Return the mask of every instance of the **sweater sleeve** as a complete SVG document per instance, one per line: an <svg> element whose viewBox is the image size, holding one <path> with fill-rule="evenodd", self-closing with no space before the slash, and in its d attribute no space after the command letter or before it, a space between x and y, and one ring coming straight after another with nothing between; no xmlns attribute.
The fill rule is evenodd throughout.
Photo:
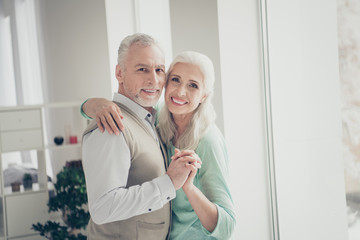
<svg viewBox="0 0 360 240"><path fill-rule="evenodd" d="M202 161L202 167L199 171L199 177L202 191L207 198L213 203L215 204L218 210L218 218L217 225L211 233L204 228L202 229L204 233L217 239L230 239L236 224L233 201L227 184L228 168L228 156L224 138L216 126L213 126L200 142L196 151Z"/></svg>
<svg viewBox="0 0 360 240"><path fill-rule="evenodd" d="M83 105L90 99L87 99L81 104L80 109L80 113L85 119L92 120L92 118L87 115L86 114L83 110Z"/></svg>

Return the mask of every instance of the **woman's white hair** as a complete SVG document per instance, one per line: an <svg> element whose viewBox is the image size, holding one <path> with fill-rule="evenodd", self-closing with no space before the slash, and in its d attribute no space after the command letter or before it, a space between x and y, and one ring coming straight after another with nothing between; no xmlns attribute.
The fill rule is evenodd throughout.
<svg viewBox="0 0 360 240"><path fill-rule="evenodd" d="M177 55L172 62L167 73L167 86L172 70L176 63L189 63L198 66L204 77L205 93L207 96L205 100L196 108L192 119L184 132L177 140L175 147L182 149L187 149L196 150L200 140L204 135L210 126L215 122L216 114L213 106L211 102L212 101L215 77L214 69L212 61L205 55L197 52L190 51L186 51ZM159 130L162 141L166 144L169 144L176 137L177 127L174 121L172 114L165 105L160 111L159 120Z"/></svg>
<svg viewBox="0 0 360 240"><path fill-rule="evenodd" d="M121 43L118 50L118 65L122 68L120 69L126 70L125 67L125 62L127 58L128 52L131 45L136 44L143 47L156 45L163 53L163 51L159 43L153 38L149 35L142 33L135 33L124 38Z"/></svg>

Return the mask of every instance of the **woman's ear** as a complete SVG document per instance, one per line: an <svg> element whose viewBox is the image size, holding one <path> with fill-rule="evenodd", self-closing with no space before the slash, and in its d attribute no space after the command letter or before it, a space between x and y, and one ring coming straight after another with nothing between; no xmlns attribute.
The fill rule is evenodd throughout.
<svg viewBox="0 0 360 240"><path fill-rule="evenodd" d="M203 103L208 96L207 94L203 94L205 95L201 98L200 103Z"/></svg>

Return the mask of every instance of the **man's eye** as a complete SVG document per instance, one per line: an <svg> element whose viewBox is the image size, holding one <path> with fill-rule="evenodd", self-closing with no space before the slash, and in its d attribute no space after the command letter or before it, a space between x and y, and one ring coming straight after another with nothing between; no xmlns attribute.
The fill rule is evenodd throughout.
<svg viewBox="0 0 360 240"><path fill-rule="evenodd" d="M160 69L156 69L157 72L165 72L164 69L158 68Z"/></svg>
<svg viewBox="0 0 360 240"><path fill-rule="evenodd" d="M146 69L144 68L139 68L138 71L146 71Z"/></svg>

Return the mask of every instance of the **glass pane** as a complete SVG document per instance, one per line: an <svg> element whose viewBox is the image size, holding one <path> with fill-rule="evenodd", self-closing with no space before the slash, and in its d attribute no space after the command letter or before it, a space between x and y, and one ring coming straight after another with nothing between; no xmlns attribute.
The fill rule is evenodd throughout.
<svg viewBox="0 0 360 240"><path fill-rule="evenodd" d="M19 58L20 70L22 78L21 77L23 104L39 104L43 103L43 95L41 83L40 62L35 16L34 7L34 3L32 0L24 1L19 0L14 2L15 8L16 24Z"/></svg>
<svg viewBox="0 0 360 240"><path fill-rule="evenodd" d="M35 191L42 189L38 183L39 175L37 156L37 151L33 150L29 151L2 153L2 163L4 182L4 193L5 195L19 192L30 191L30 190ZM30 174L30 178L28 175L28 181L23 181L26 173Z"/></svg>
<svg viewBox="0 0 360 240"><path fill-rule="evenodd" d="M4 18L0 17L0 32L1 30L0 39L0 53L1 51L0 60L0 106L7 106L16 105L16 98L15 79L13 63L12 42L11 32L10 25L10 17L6 17Z"/></svg>
<svg viewBox="0 0 360 240"><path fill-rule="evenodd" d="M358 30L360 29L360 2L352 0L338 0L338 31L339 53L339 66L341 86L342 110L343 134L343 156L345 171L344 170L345 179L346 197L348 220L348 226L349 240L360 239L360 83L359 79L360 73L360 35Z"/></svg>

